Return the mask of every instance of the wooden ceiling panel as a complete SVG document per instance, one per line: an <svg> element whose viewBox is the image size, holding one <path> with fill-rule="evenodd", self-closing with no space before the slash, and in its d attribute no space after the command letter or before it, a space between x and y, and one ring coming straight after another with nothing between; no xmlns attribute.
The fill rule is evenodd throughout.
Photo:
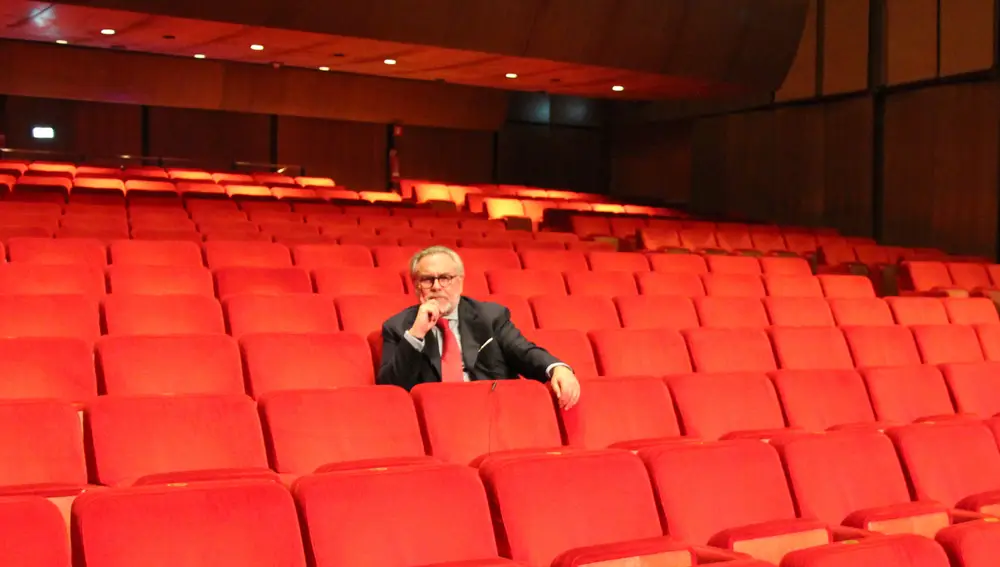
<svg viewBox="0 0 1000 567"><path fill-rule="evenodd" d="M665 74L691 78L706 83L724 83L732 77L750 80L747 87L777 89L794 55L807 0L587 0L350 0L327 2L312 0L118 0L63 0L59 3L124 10L135 10L155 14L353 37L458 50L559 61L590 66L629 69L642 73Z"/></svg>
<svg viewBox="0 0 1000 567"><path fill-rule="evenodd" d="M233 61L266 65L279 62L282 66L425 81L442 81L472 86L621 99L655 99L699 96L714 89L713 85L701 80L601 66L369 39L183 18L26 0L6 0L0 13L0 37L19 40L52 42L64 39L74 46L144 52L188 58L202 53L205 83L189 86L219 93L218 72L212 66L215 61ZM144 71L118 74L115 69L100 70L121 85L122 98L128 99L134 82L144 80ZM511 0L510 21L515 21L525 13L524 5L535 0ZM607 32L595 33L593 43L596 47L618 28L611 22ZM618 21L629 21L624 12L603 8L607 16ZM177 65L177 59L161 59L161 66ZM469 3L471 10L486 13L479 3ZM100 30L108 27L117 31L114 35L101 35ZM625 86L624 92L613 92L614 84ZM251 44L262 44L264 50L251 50ZM396 59L397 65L384 64L385 59ZM187 100L187 94L179 93L179 100ZM517 74L516 79L506 78L507 73ZM566 27L572 35L575 26Z"/></svg>

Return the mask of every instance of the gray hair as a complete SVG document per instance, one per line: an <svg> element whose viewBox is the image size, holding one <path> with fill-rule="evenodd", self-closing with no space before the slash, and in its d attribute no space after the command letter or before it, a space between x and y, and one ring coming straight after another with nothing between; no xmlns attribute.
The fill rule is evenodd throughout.
<svg viewBox="0 0 1000 567"><path fill-rule="evenodd" d="M411 277L415 276L418 263L426 257L439 254L443 254L449 256L457 265L457 275L464 276L464 265L459 255L453 249L440 245L434 245L418 252L411 258L409 270Z"/></svg>

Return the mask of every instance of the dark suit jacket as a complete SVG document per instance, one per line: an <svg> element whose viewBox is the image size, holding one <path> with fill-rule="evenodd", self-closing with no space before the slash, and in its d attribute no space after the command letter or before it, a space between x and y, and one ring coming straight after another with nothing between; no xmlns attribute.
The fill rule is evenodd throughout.
<svg viewBox="0 0 1000 567"><path fill-rule="evenodd" d="M513 379L522 376L544 382L549 381L545 369L559 361L549 353L526 339L510 320L510 311L502 305L461 297L458 309L458 321L464 367L471 380ZM425 342L423 351L416 351L403 335L413 325L419 306L413 306L390 318L383 324L382 333L383 342L381 366L377 378L377 383L398 385L408 390L422 382L441 382L441 359L438 342L433 332L424 337Z"/></svg>

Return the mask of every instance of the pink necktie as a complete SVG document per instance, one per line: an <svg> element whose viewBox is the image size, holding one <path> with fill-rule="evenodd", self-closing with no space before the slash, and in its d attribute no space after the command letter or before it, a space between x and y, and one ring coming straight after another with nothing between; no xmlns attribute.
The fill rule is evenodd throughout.
<svg viewBox="0 0 1000 567"><path fill-rule="evenodd" d="M463 364L460 347L450 326L449 321L442 317L437 321L437 325L441 331L442 337L442 347L441 366L442 382L460 382L464 381L463 372Z"/></svg>

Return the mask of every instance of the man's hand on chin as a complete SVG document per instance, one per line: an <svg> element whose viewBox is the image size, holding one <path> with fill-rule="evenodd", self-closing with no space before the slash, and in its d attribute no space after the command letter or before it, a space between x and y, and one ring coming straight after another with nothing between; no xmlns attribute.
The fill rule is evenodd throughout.
<svg viewBox="0 0 1000 567"><path fill-rule="evenodd" d="M578 402L580 395L580 383L570 368L563 366L553 368L550 380L551 386L559 401L560 407L566 410L570 409Z"/></svg>

